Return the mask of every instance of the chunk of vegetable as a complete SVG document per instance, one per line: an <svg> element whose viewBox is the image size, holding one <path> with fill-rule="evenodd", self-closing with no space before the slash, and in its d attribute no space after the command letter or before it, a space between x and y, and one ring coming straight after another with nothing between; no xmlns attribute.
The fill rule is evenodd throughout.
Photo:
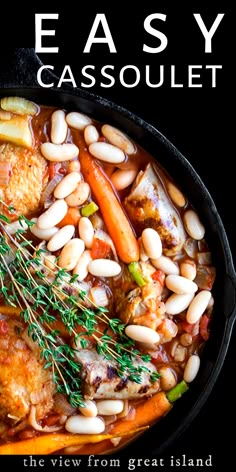
<svg viewBox="0 0 236 472"><path fill-rule="evenodd" d="M46 434L17 442L8 443L0 446L0 455L46 455L51 454L64 448L71 446L78 446L91 443L93 444L98 443L102 441L116 437L116 435L112 434L100 434L86 435L51 433L53 434ZM123 435L130 434L134 434L142 430L144 428L141 428L137 431L132 431L124 432Z"/></svg>
<svg viewBox="0 0 236 472"><path fill-rule="evenodd" d="M34 115L37 113L38 109L37 105L30 101L21 97L5 97L1 99L1 108L6 111L14 113L20 115Z"/></svg>
<svg viewBox="0 0 236 472"><path fill-rule="evenodd" d="M0 305L0 314L10 316L16 316L18 317L22 311L20 308L8 305Z"/></svg>
<svg viewBox="0 0 236 472"><path fill-rule="evenodd" d="M11 142L17 145L24 146L28 148L32 148L33 141L32 136L29 125L29 118L26 116L19 117L14 116L11 120L4 121L0 121L0 140Z"/></svg>
<svg viewBox="0 0 236 472"><path fill-rule="evenodd" d="M81 218L81 216L80 212L78 208L74 208L70 207L68 210L66 215L65 216L57 226L57 227L62 228L65 226L70 225L77 226Z"/></svg>
<svg viewBox="0 0 236 472"><path fill-rule="evenodd" d="M135 282L141 287L145 286L147 282L145 280L142 275L140 267L138 262L131 262L128 267L129 271L131 274Z"/></svg>
<svg viewBox="0 0 236 472"><path fill-rule="evenodd" d="M99 210L99 207L95 204L97 203L92 202L91 203L87 205L83 208L82 207L81 213L83 217L89 217L91 216Z"/></svg>
<svg viewBox="0 0 236 472"><path fill-rule="evenodd" d="M184 380L179 383L172 389L167 393L166 392L166 396L170 403L173 403L179 399L184 393L188 391L189 388L186 382Z"/></svg>

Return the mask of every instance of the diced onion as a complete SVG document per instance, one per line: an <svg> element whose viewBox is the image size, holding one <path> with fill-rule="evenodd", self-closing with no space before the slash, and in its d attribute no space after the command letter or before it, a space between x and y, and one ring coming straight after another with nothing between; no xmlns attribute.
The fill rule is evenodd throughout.
<svg viewBox="0 0 236 472"><path fill-rule="evenodd" d="M198 264L201 265L211 265L212 261L211 253L209 252L199 252L197 255Z"/></svg>
<svg viewBox="0 0 236 472"><path fill-rule="evenodd" d="M198 251L197 241L192 239L193 238L188 238L185 243L184 245L184 249L187 254L190 258L195 258L196 254Z"/></svg>
<svg viewBox="0 0 236 472"><path fill-rule="evenodd" d="M66 417L69 416L73 415L76 411L76 409L71 406L64 395L60 394L57 394L54 398L54 410L61 415L66 416Z"/></svg>
<svg viewBox="0 0 236 472"><path fill-rule="evenodd" d="M114 447L117 447L119 444L122 438L120 437L115 437L117 438L113 438L110 440Z"/></svg>
<svg viewBox="0 0 236 472"><path fill-rule="evenodd" d="M39 431L45 433L50 433L58 431L62 429L63 427L62 425L58 426L45 426L43 427L39 424L38 423L36 419L36 407L34 406L32 406L28 420L29 425L33 427L36 431Z"/></svg>
<svg viewBox="0 0 236 472"><path fill-rule="evenodd" d="M56 174L52 180L49 183L42 194L41 200L45 208L47 208L52 202L50 196L51 197L53 193L58 184L60 183L63 178L63 175L59 174ZM50 202L49 203L49 199L50 197Z"/></svg>
<svg viewBox="0 0 236 472"><path fill-rule="evenodd" d="M213 286L216 274L216 271L214 267L210 267L202 265L197 266L197 275L195 279L194 278L194 282L198 285L199 289L206 290L211 290Z"/></svg>
<svg viewBox="0 0 236 472"><path fill-rule="evenodd" d="M108 297L107 296L106 289L103 287L96 286L98 287L93 287L90 291L90 297L95 304L97 306L106 307L109 303Z"/></svg>

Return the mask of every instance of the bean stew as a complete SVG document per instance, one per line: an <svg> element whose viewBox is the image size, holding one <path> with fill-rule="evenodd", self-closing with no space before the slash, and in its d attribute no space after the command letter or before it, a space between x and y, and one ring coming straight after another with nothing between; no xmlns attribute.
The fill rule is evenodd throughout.
<svg viewBox="0 0 236 472"><path fill-rule="evenodd" d="M79 112L41 106L20 97L3 97L0 103L0 454L51 454L59 451L65 454L105 454L115 451L170 411L174 404L189 388L199 371L202 348L209 337L214 301L212 290L216 274L202 222L187 197L157 161L122 131L107 123L101 123Z"/></svg>

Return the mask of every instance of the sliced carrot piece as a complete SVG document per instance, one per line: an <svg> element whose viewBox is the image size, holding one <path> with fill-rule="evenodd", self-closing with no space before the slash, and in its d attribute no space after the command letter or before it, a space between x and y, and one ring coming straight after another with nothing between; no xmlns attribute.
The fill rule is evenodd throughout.
<svg viewBox="0 0 236 472"><path fill-rule="evenodd" d="M67 213L63 219L57 226L60 228L61 228L67 225L72 225L76 227L78 224L81 218L81 216L80 212L78 208L74 208L70 207Z"/></svg>

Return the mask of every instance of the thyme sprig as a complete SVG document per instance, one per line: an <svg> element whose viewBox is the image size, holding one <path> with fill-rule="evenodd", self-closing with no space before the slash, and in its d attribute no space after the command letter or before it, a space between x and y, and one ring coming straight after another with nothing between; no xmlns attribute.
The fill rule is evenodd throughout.
<svg viewBox="0 0 236 472"><path fill-rule="evenodd" d="M108 360L116 362L118 374L121 378L125 376L137 383L142 382L142 373L149 373L153 383L158 378L158 374L150 371L144 363L150 361L150 356L142 354L134 348L134 342L124 334L125 325L118 319L110 318L107 310L103 307L96 306L88 297L82 285L77 280L77 276L72 276L56 264L53 268L49 268L45 265L46 251L39 247L35 248L31 240L27 239L27 231L34 224L23 216L18 217L20 228L12 235L10 219L0 213L0 293L4 298L6 304L15 307L19 307L21 311L21 317L28 326L28 335L40 347L40 355L45 365L45 369L52 369L54 382L58 392L65 394L73 407L83 406L83 397L81 392L80 365L76 358L76 348L64 343L63 334L52 325L59 319L70 336L74 336L75 347L79 341L82 349L86 348L88 343L86 338L92 336L95 343L97 352ZM98 326L102 323L108 326L102 331ZM9 213L13 212L13 208L8 208ZM142 360L134 364L134 360ZM82 331L78 332L79 327Z"/></svg>

